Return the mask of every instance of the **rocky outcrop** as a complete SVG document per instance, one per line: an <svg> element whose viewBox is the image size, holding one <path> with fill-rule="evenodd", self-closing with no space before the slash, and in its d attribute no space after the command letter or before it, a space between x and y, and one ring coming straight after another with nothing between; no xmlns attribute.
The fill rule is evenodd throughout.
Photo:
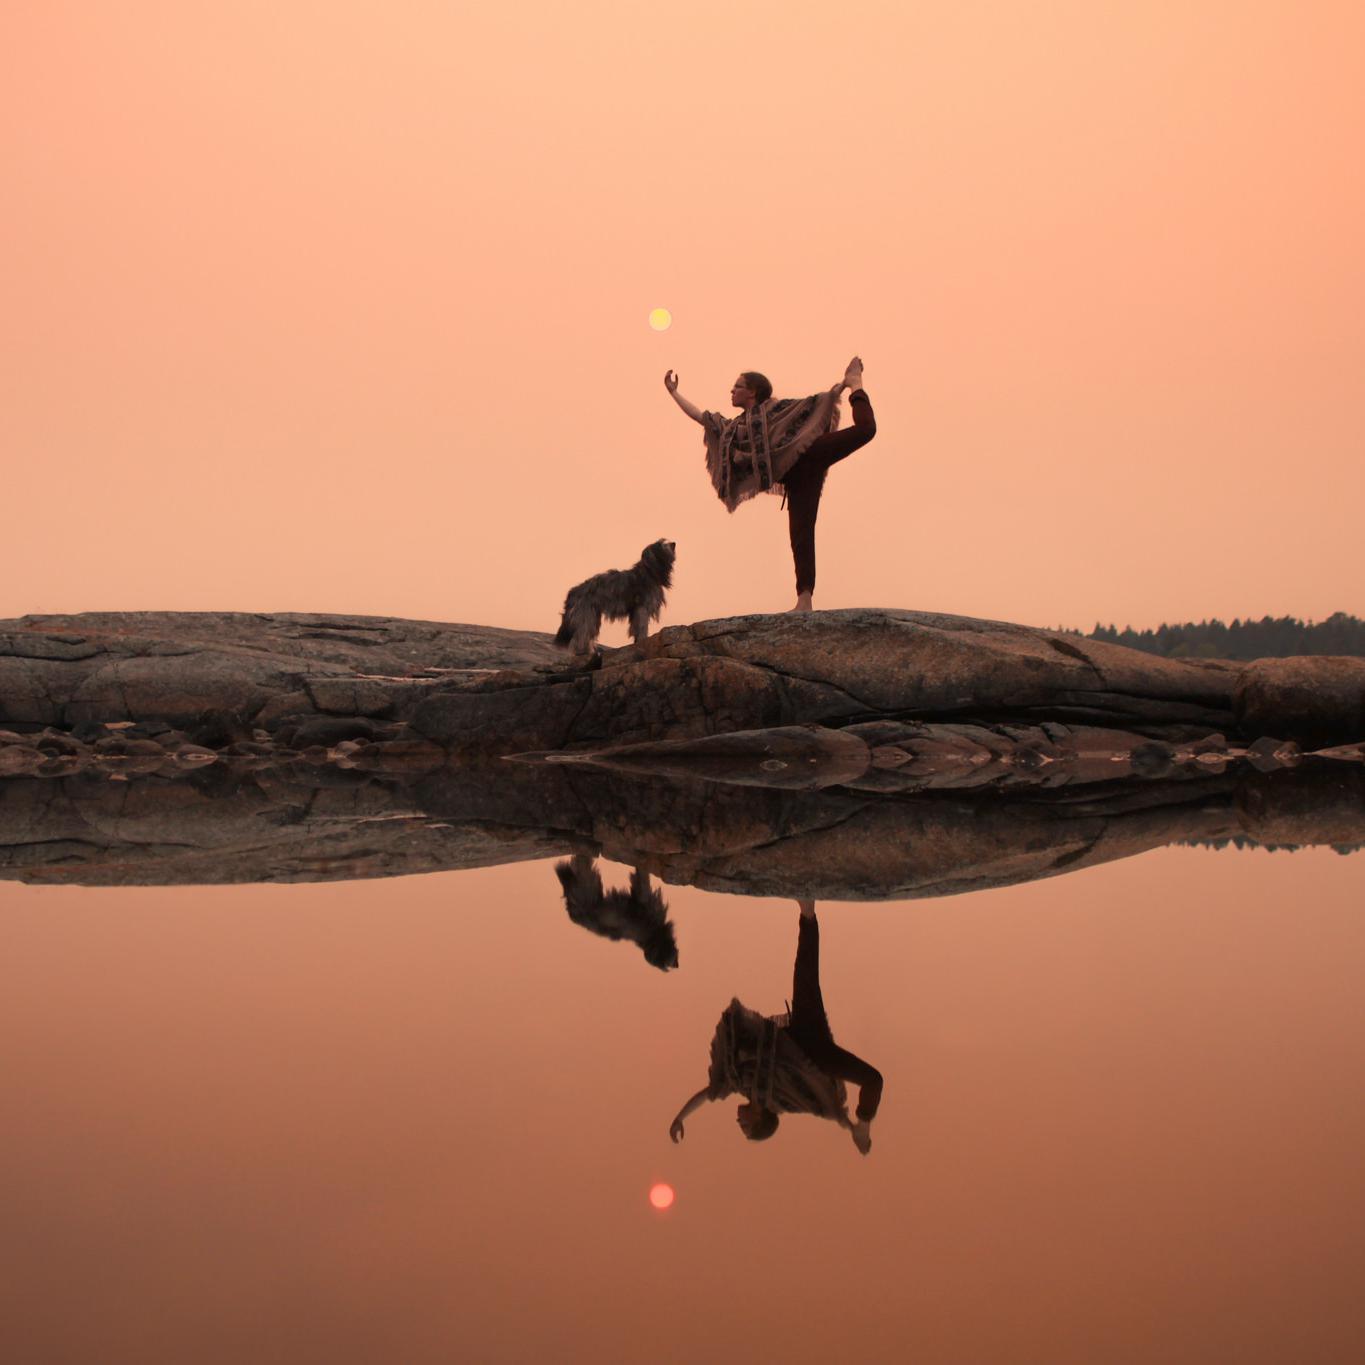
<svg viewBox="0 0 1365 1365"><path fill-rule="evenodd" d="M1257 660L1242 667L1232 696L1237 728L1248 734L1274 733L1313 748L1365 739L1365 659L1328 655Z"/></svg>
<svg viewBox="0 0 1365 1365"><path fill-rule="evenodd" d="M31 616L0 622L0 725L31 725L73 728L87 722L154 721L186 726L215 711L264 726L288 716L332 715L398 717L420 696L452 678L485 677L501 668L529 669L562 659L546 635L493 628L367 617L303 614L134 612Z"/></svg>
<svg viewBox="0 0 1365 1365"><path fill-rule="evenodd" d="M1032 628L928 613L882 610L848 610L813 614L739 617L665 629L641 645L613 652L589 680L506 678L486 684L517 690L523 734L539 725L545 741L534 747L571 749L687 738L806 723L837 727L878 718L1052 720L1116 726L1182 739L1231 730L1237 666L1220 661L1174 661ZM491 752L496 739L476 722L486 708L464 684L436 689L415 707L410 718L417 731L461 753Z"/></svg>
<svg viewBox="0 0 1365 1365"><path fill-rule="evenodd" d="M584 750L810 724L836 729L877 721L1109 727L1175 744L1219 733L1241 741L1298 739L1302 745L1347 744L1365 739L1365 661L1308 658L1240 664L1215 660L1172 660L1047 630L924 612L860 609L802 615L746 616L666 628L638 646L607 652L596 669L574 668L544 633L337 615L221 613L96 613L0 621L0 728L75 731L112 722L160 723L217 749L223 736L271 743L325 718L404 725L460 760L531 750Z"/></svg>

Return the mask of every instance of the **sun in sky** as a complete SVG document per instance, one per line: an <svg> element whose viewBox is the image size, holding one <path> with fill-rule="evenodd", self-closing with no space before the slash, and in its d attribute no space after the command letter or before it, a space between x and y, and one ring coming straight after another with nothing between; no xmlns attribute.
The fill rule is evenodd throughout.
<svg viewBox="0 0 1365 1365"><path fill-rule="evenodd" d="M649 315L649 324L655 331L663 331L668 329L672 322L672 316L669 310L665 308L659 307L653 309Z"/></svg>
<svg viewBox="0 0 1365 1365"><path fill-rule="evenodd" d="M653 1185L649 1192L649 1201L654 1208L661 1211L668 1209L673 1204L675 1197L675 1191L670 1185L661 1182Z"/></svg>

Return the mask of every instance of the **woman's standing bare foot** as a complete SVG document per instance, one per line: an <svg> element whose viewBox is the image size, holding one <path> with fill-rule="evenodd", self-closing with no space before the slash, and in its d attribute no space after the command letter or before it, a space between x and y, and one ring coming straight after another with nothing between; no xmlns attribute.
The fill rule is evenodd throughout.
<svg viewBox="0 0 1365 1365"><path fill-rule="evenodd" d="M812 598L812 593L807 592L798 594L797 604L789 610L788 614L797 613L807 613L813 611Z"/></svg>

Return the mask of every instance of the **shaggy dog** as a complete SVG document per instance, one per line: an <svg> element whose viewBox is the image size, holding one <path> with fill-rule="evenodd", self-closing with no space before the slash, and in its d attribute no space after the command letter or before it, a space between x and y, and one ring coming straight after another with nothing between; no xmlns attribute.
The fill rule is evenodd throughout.
<svg viewBox="0 0 1365 1365"><path fill-rule="evenodd" d="M666 589L670 588L675 554L675 543L661 539L646 547L637 563L629 570L611 570L595 575L571 589L566 596L561 624L553 643L562 647L572 644L574 654L590 653L599 633L603 617L609 620L628 619L631 637L637 645L647 637L649 621L657 621L664 605Z"/></svg>
<svg viewBox="0 0 1365 1365"><path fill-rule="evenodd" d="M678 953L673 927L667 920L668 909L661 892L652 887L647 873L637 868L632 872L629 891L619 890L606 891L593 858L578 853L572 859L557 863L555 870L562 887L569 916L576 923L599 935L617 941L624 939L637 944L650 964L662 970L678 967Z"/></svg>

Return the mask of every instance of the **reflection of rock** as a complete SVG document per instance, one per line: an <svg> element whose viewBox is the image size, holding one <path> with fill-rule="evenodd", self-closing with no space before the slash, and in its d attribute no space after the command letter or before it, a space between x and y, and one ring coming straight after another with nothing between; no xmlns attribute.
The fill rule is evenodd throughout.
<svg viewBox="0 0 1365 1365"><path fill-rule="evenodd" d="M868 745L850 730L837 730L815 725L739 731L693 739L619 746L598 752L523 756L528 761L591 762L598 766L673 777L696 778L770 788L810 790L851 783L865 775L874 757Z"/></svg>
<svg viewBox="0 0 1365 1365"><path fill-rule="evenodd" d="M1365 772L1358 766L1335 765L1330 768L1317 766L1267 774L1256 782L1241 785L1237 793L1237 818L1246 836L1265 844L1279 846L1326 844L1347 849L1358 845L1365 837Z"/></svg>
<svg viewBox="0 0 1365 1365"><path fill-rule="evenodd" d="M1254 810L1260 828L1268 829L1283 800L1290 799L1300 843L1365 843L1365 802L1343 797L1339 774L1358 770L1324 762L1299 771L1293 793L1248 768L1210 776L1197 771L1170 783L1120 781L1054 790L930 792L885 796L838 788L815 791L782 790L684 779L644 781L624 773L575 764L513 765L491 817L501 825L543 811L542 820L616 861L645 868L666 881L721 892L779 897L848 900L908 899L986 889L1073 871L1183 840L1255 839L1242 812ZM478 822L477 809L493 794L447 769L420 780L422 807L460 823ZM1314 831L1311 794L1321 784L1325 823Z"/></svg>
<svg viewBox="0 0 1365 1365"><path fill-rule="evenodd" d="M238 738L242 726L225 724L211 716L193 732L216 747L195 742L184 732L151 722L82 725L70 734L47 727L22 733L0 730L0 776L30 774L40 777L66 777L79 773L109 776L155 773L166 776L220 762L236 769L287 768L300 759L311 764L335 764L338 768L410 773L444 765L447 756L438 746L415 737L400 723L377 724L360 718L314 718L280 729L280 739L258 730L249 738Z"/></svg>
<svg viewBox="0 0 1365 1365"><path fill-rule="evenodd" d="M565 841L553 831L485 823L460 826L425 813L404 787L357 772L297 764L290 772L230 772L221 764L177 780L154 776L112 782L94 776L0 782L0 876L32 882L95 885L141 885L344 880L482 866L555 856L565 851Z"/></svg>
<svg viewBox="0 0 1365 1365"><path fill-rule="evenodd" d="M1217 775L1191 767L1163 780L1128 780L985 790L867 792L845 786L812 791L679 779L665 781L579 763L515 764L378 773L298 761L256 770L224 759L196 771L105 780L89 775L48 779L16 777L0 783L0 876L91 885L323 880L385 876L596 852L673 882L744 894L859 900L911 898L999 886L1071 871L1181 840L1255 839L1350 846L1365 842L1365 773L1355 765L1308 760L1297 770L1261 774L1244 766Z"/></svg>
<svg viewBox="0 0 1365 1365"><path fill-rule="evenodd" d="M839 786L858 791L886 793L978 789L1051 788L1222 771L1231 762L1245 759L1262 772L1296 764L1304 757L1295 744L1263 739L1246 749L1232 748L1221 734L1194 742L1168 742L1127 731L1049 722L1040 725L952 723L880 720L833 729L816 725L790 726L580 751L516 755L517 761L582 765L669 777L691 777L741 785L810 790Z"/></svg>

